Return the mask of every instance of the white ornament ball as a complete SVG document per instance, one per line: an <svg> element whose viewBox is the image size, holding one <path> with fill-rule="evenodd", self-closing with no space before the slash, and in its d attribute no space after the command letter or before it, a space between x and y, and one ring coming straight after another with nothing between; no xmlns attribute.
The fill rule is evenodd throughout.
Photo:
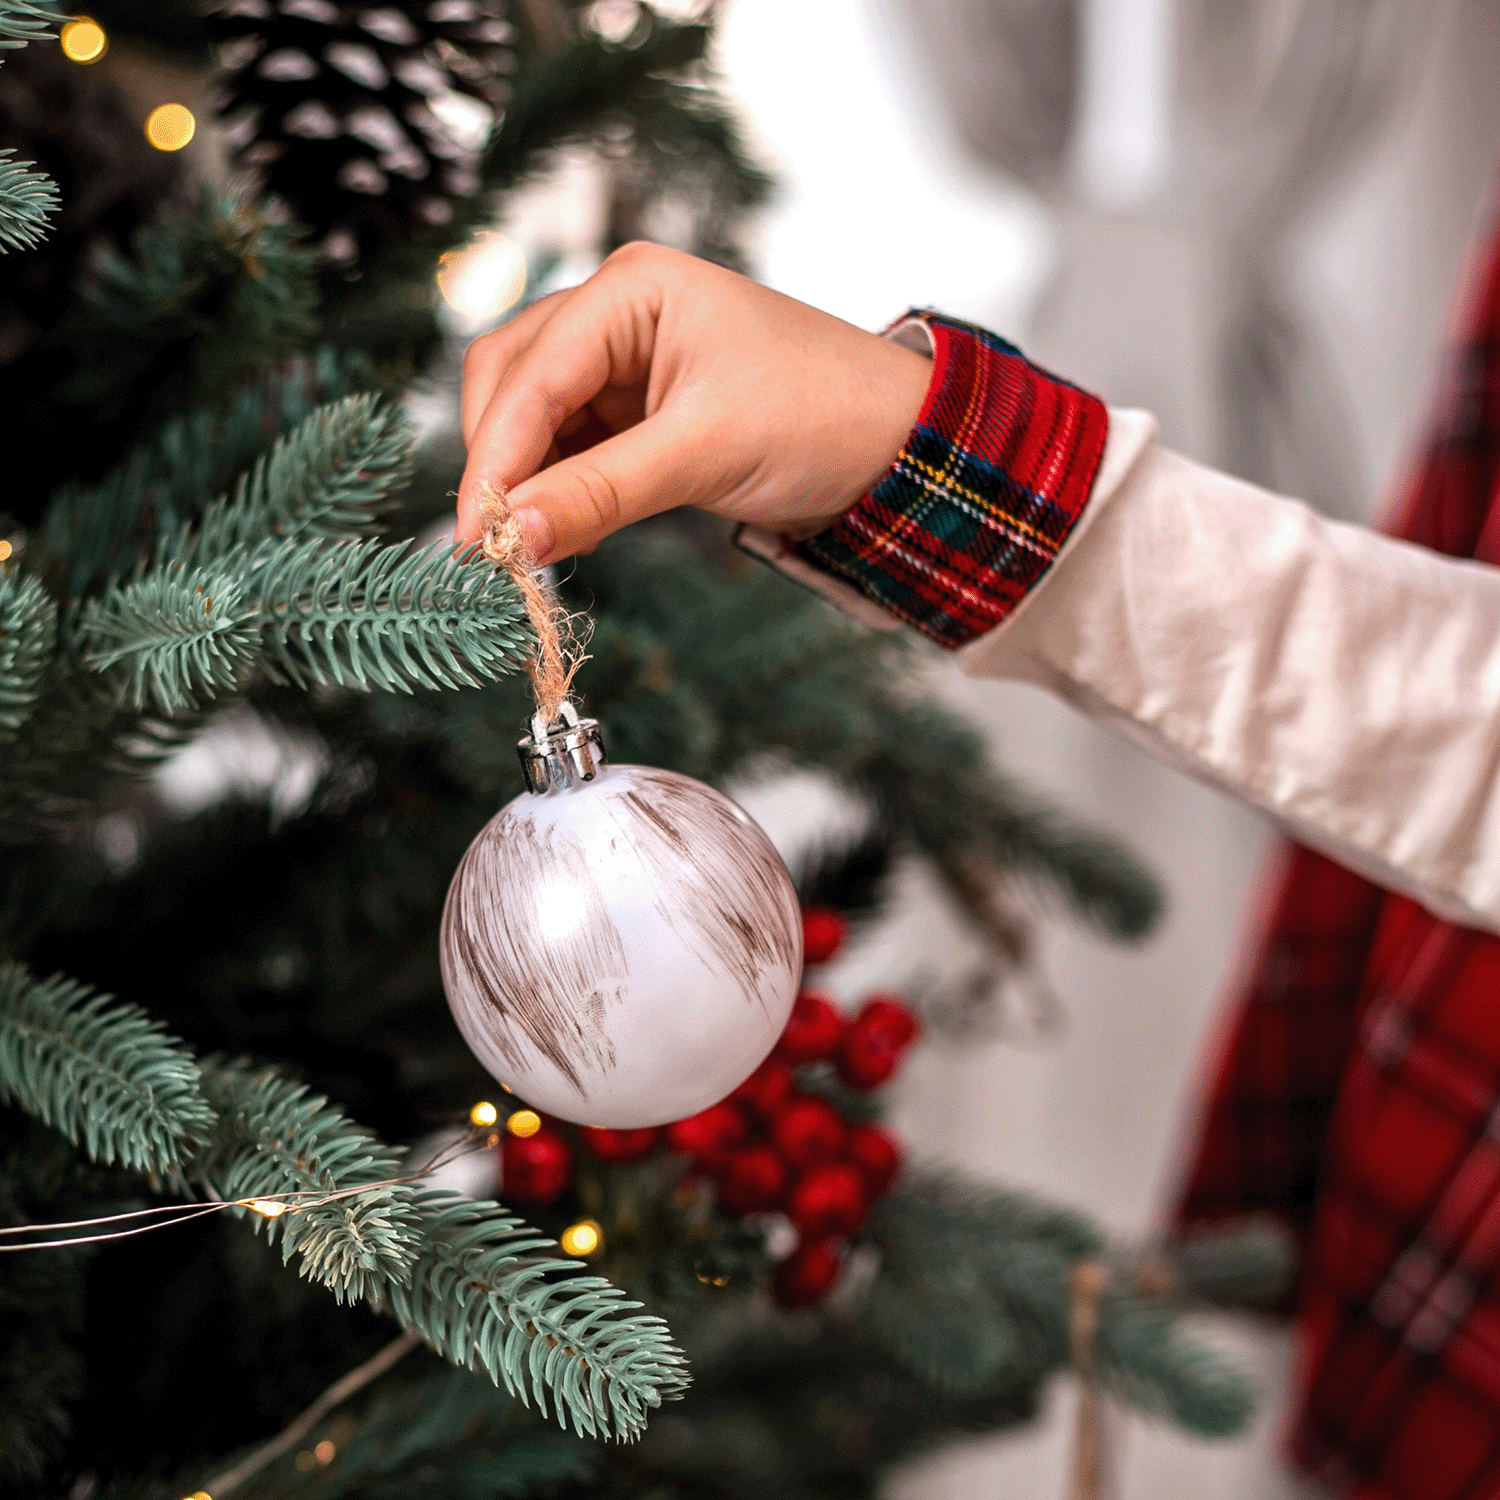
<svg viewBox="0 0 1500 1500"><path fill-rule="evenodd" d="M631 765L604 765L593 780L513 799L479 834L458 866L446 900L441 929L442 976L457 1026L484 1067L526 1102L561 1119L614 1129L658 1125L694 1114L726 1096L756 1068L777 1041L796 997L802 968L802 929L796 891L782 861L766 835L734 802L705 784L673 772Z"/></svg>

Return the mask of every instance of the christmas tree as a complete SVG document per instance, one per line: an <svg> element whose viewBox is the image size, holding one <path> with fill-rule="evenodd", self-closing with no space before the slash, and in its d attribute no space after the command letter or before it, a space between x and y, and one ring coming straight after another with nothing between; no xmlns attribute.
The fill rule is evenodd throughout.
<svg viewBox="0 0 1500 1500"><path fill-rule="evenodd" d="M514 753L535 639L515 583L475 554L417 538L447 511L463 458L450 421L416 441L405 398L451 394L453 355L435 308L434 269L562 146L585 144L611 164L611 239L670 218L684 247L731 259L738 215L766 193L705 64L710 31L635 6L411 0L380 7L321 0L117 1L69 24L45 0L0 0L0 80L0 393L19 449L0 536L0 1307L0 1482L19 1494L788 1496L870 1495L887 1466L953 1436L1026 1421L1056 1371L1204 1434L1235 1432L1252 1404L1245 1381L1176 1326L1183 1302L1274 1293L1280 1242L1253 1231L1128 1251L1073 1213L922 1166L879 1125L882 1092L923 1022L899 997L877 995L849 1017L808 989L772 1057L726 1101L661 1131L579 1130L498 1092L454 1030L438 976L437 921L450 876L477 829L522 786ZM595 626L576 692L605 726L611 756L723 783L790 766L823 771L869 809L867 832L798 872L811 967L878 907L894 860L923 860L1008 963L1025 935L994 897L1002 878L1053 894L1074 917L1124 939L1150 926L1157 895L1127 854L1034 803L990 771L975 733L919 691L910 644L864 630L730 551L710 523L667 518L577 561L557 587ZM229 186L189 181L147 100L97 60L131 50L213 72L221 135L244 175ZM307 784L225 786L198 807L170 790L186 755L223 745L271 747Z"/></svg>

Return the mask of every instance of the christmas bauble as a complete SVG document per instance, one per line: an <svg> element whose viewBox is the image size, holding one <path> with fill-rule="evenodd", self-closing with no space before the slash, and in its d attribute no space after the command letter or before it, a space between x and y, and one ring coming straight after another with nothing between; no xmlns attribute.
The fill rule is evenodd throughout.
<svg viewBox="0 0 1500 1500"><path fill-rule="evenodd" d="M796 994L802 959L801 918L792 881L771 842L740 808L713 788L671 771L604 763L597 727L565 705L562 718L520 742L530 790L507 805L479 834L461 861L448 894L441 925L442 978L458 1027L482 1064L527 1103L565 1120L618 1129L656 1125L694 1114L734 1090L768 1054L784 1027Z"/></svg>

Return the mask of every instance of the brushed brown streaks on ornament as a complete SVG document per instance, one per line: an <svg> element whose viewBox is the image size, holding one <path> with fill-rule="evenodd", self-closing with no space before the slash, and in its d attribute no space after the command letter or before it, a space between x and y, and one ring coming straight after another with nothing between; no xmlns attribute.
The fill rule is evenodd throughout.
<svg viewBox="0 0 1500 1500"><path fill-rule="evenodd" d="M677 904L656 898L656 910L706 958L733 976L749 999L765 1007L760 988L767 969L795 970L800 961L800 924L793 920L788 878L778 855L762 831L712 789L676 773L640 770L636 787L615 801L616 808L628 808L635 818L627 831L646 868L660 868L665 875L660 888L671 892Z"/></svg>
<svg viewBox="0 0 1500 1500"><path fill-rule="evenodd" d="M531 821L501 814L485 829L460 862L445 905L440 936L443 979L455 1011L518 1072L528 1065L516 1041L518 1031L583 1094L583 1072L605 1073L615 1066L615 1052L605 1029L606 1012L625 984L627 969L624 947L577 841L555 828L540 830ZM519 909L516 897L577 906L573 921L558 906Z"/></svg>

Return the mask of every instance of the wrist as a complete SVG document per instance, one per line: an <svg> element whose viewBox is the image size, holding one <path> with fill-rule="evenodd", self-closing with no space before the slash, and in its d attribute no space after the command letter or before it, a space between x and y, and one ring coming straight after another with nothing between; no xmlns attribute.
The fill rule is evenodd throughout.
<svg viewBox="0 0 1500 1500"><path fill-rule="evenodd" d="M850 509L814 535L788 539L785 547L803 563L841 580L878 605L948 647L960 646L997 626L1047 571L1085 507L1107 438L1108 420L1102 401L1030 364L1010 343L977 328L924 311L902 320L888 332L893 341L931 340L934 355L919 410L893 461Z"/></svg>

